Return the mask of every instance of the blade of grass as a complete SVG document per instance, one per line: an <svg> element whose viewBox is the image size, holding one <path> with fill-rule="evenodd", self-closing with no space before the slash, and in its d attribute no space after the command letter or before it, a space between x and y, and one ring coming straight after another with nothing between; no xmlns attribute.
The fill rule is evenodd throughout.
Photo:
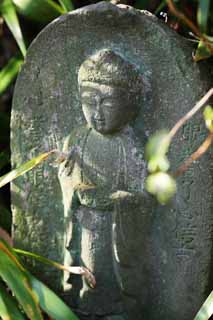
<svg viewBox="0 0 213 320"><path fill-rule="evenodd" d="M201 32L205 33L207 30L207 25L209 13L210 1L208 0L199 0L199 4L197 12L197 18L198 24L200 27Z"/></svg>
<svg viewBox="0 0 213 320"><path fill-rule="evenodd" d="M7 292L3 285L0 284L0 317L4 320L14 320L12 319L21 320L25 320L25 318L18 308L15 299L8 293Z"/></svg>
<svg viewBox="0 0 213 320"><path fill-rule="evenodd" d="M45 24L51 21L60 15L64 14L66 12L63 7L62 8L59 4L52 0L12 0L15 5L18 12L24 16L39 23Z"/></svg>
<svg viewBox="0 0 213 320"><path fill-rule="evenodd" d="M18 18L16 12L16 11L12 2L12 0L2 0L0 4L0 10L5 21L8 27L12 33L24 57L25 57L26 53L26 48L25 44L21 30Z"/></svg>
<svg viewBox="0 0 213 320"><path fill-rule="evenodd" d="M39 303L41 307L49 316L55 320L78 320L77 316L76 316L66 304L51 290L41 282L31 275L29 275L30 283L34 292L36 295L39 301Z"/></svg>
<svg viewBox="0 0 213 320"><path fill-rule="evenodd" d="M91 288L94 288L96 284L96 281L94 277L90 271L86 268L81 266L69 266L63 265L59 263L37 254L19 249L15 249L15 247L13 250L15 253L30 257L39 261L43 263L47 264L56 268L60 270L66 271L70 273L77 274L83 276L84 276Z"/></svg>
<svg viewBox="0 0 213 320"><path fill-rule="evenodd" d="M71 0L58 0L64 10L67 12L74 10L74 7Z"/></svg>
<svg viewBox="0 0 213 320"><path fill-rule="evenodd" d="M195 320L208 320L213 314L213 291L212 291L205 301L196 315L194 319Z"/></svg>
<svg viewBox="0 0 213 320"><path fill-rule="evenodd" d="M24 60L19 57L14 57L10 59L8 63L0 72L0 94L2 94L7 88L11 83L16 76L19 71L21 64L22 66L23 61Z"/></svg>
<svg viewBox="0 0 213 320"><path fill-rule="evenodd" d="M164 1L161 1L154 13L155 15L159 14L162 9L166 6L167 2L167 0L162 0Z"/></svg>
<svg viewBox="0 0 213 320"><path fill-rule="evenodd" d="M17 264L17 259L4 243L2 240L0 243L0 275L5 282L12 291L20 304L27 315L31 320L43 320L42 314L38 304L38 301L30 286L27 272L23 271L25 270L18 261Z"/></svg>
<svg viewBox="0 0 213 320"><path fill-rule="evenodd" d="M13 170L1 177L0 178L0 188L2 187L13 180L27 172L39 164L43 161L47 159L51 154L55 152L55 150L52 150L52 151L44 153L36 157L25 163L16 169Z"/></svg>

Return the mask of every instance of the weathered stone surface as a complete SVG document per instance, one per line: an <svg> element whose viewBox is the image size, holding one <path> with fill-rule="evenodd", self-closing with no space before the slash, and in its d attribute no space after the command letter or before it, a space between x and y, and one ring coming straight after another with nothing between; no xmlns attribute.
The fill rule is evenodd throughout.
<svg viewBox="0 0 213 320"><path fill-rule="evenodd" d="M171 128L178 119L189 110L208 88L208 73L203 64L196 64L192 62L190 45L152 15L129 8L116 6L104 2L75 11L56 20L43 30L30 47L27 58L17 81L13 103L11 145L13 166L17 166L41 152L55 148L62 149L65 137L74 129L85 123L80 103L77 80L79 68L84 60L98 50L109 47L119 53L132 63L138 66L144 81L144 92L140 113L134 123L133 128L143 147L149 135L161 128ZM213 229L212 206L212 180L210 172L210 155L206 153L201 160L193 165L178 181L178 194L169 206L163 207L154 202L135 213L132 207L132 215L123 216L124 235L134 244L134 273L121 267L121 273L125 284L132 289L130 296L124 295L125 304L132 313L131 319L185 320L192 319L211 288L212 233ZM50 258L63 262L64 258L64 210L61 190L57 176L58 169L45 164L15 181L12 186L13 230L16 246L42 254ZM200 114L182 128L173 144L170 153L173 169L177 168L186 156L193 152L205 138L206 132ZM58 273L47 268L35 265L34 270L52 286L60 290L60 279ZM121 248L121 254L127 262L126 251ZM133 298L134 315L132 309L131 294Z"/></svg>

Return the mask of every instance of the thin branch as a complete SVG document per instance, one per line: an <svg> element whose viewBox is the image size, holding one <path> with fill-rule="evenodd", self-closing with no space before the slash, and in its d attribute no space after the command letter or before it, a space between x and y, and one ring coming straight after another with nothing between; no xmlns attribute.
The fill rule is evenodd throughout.
<svg viewBox="0 0 213 320"><path fill-rule="evenodd" d="M192 163L192 162L196 160L204 154L208 149L211 145L213 141L213 133L209 133L208 137L205 140L197 150L182 164L174 174L175 177L177 177L183 174L189 167Z"/></svg>
<svg viewBox="0 0 213 320"><path fill-rule="evenodd" d="M172 13L178 18L184 22L195 34L204 42L206 46L210 51L213 55L213 45L211 45L209 40L206 36L202 34L196 25L186 16L180 11L176 8L172 0L167 0L167 3L169 8L171 12Z"/></svg>
<svg viewBox="0 0 213 320"><path fill-rule="evenodd" d="M171 130L169 133L169 138L172 139L180 128L184 125L186 121L192 117L197 111L203 107L203 106L209 99L213 94L213 88L211 88L196 104L188 113L179 120Z"/></svg>

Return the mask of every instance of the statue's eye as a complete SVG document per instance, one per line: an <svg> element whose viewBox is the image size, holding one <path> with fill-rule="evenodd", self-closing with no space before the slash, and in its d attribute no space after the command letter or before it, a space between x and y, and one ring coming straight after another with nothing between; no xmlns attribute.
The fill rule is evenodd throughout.
<svg viewBox="0 0 213 320"><path fill-rule="evenodd" d="M96 102L95 104L95 100L90 99L86 98L83 98L82 101L82 105L87 106L95 106Z"/></svg>
<svg viewBox="0 0 213 320"><path fill-rule="evenodd" d="M104 99L102 103L102 106L108 108L114 108L115 104L116 106L116 101L112 99Z"/></svg>

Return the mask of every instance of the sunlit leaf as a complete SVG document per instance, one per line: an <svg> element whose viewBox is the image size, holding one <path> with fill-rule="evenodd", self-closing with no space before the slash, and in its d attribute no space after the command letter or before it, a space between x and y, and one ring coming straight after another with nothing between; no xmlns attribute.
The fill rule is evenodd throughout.
<svg viewBox="0 0 213 320"><path fill-rule="evenodd" d="M166 204L174 195L176 192L176 182L173 177L166 173L162 172L158 172L152 174L147 177L145 185L147 191L152 194L156 196L157 200L162 204Z"/></svg>
<svg viewBox="0 0 213 320"><path fill-rule="evenodd" d="M209 105L207 106L206 106L203 113L205 121L206 127L211 131L209 132L213 132L213 107Z"/></svg>
<svg viewBox="0 0 213 320"><path fill-rule="evenodd" d="M213 314L213 290L205 301L200 309L196 315L194 319L195 320L208 320Z"/></svg>
<svg viewBox="0 0 213 320"><path fill-rule="evenodd" d="M71 0L58 0L61 5L66 12L72 11L74 8L74 7Z"/></svg>
<svg viewBox="0 0 213 320"><path fill-rule="evenodd" d="M6 292L6 290L3 285L2 286L0 282L0 318L3 320L24 320L25 318L21 312L18 308L17 304L15 300L10 294Z"/></svg>
<svg viewBox="0 0 213 320"><path fill-rule="evenodd" d="M49 151L51 152L44 153L36 157L25 163L16 169L15 169L1 177L0 178L0 188L2 187L13 180L27 172L45 160L55 151Z"/></svg>
<svg viewBox="0 0 213 320"><path fill-rule="evenodd" d="M11 59L8 63L0 72L0 94L2 94L7 88L11 83L16 76L19 71L21 64L22 66L23 60L19 57L13 57L15 58L11 58Z"/></svg>
<svg viewBox="0 0 213 320"><path fill-rule="evenodd" d="M60 15L65 13L65 12L64 8L63 8L53 0L12 0L15 5L18 12L24 16L30 19L40 23L47 23L51 21Z"/></svg>
<svg viewBox="0 0 213 320"><path fill-rule="evenodd" d="M16 249L17 248L13 249L13 251L18 254L24 255L25 256L30 257L41 262L45 264L47 264L60 270L66 271L70 273L77 274L85 277L85 278L90 286L90 287L94 288L96 284L96 281L94 277L90 271L86 268L81 266L66 266L47 258L37 254L20 249Z"/></svg>
<svg viewBox="0 0 213 320"><path fill-rule="evenodd" d="M149 161L152 157L165 156L166 152L167 153L170 143L170 139L168 134L169 132L165 130L164 130L156 132L153 136L150 137L145 149L145 155L147 160Z"/></svg>
<svg viewBox="0 0 213 320"><path fill-rule="evenodd" d="M199 2L197 14L197 18L198 24L200 28L201 32L205 33L207 29L207 25L209 13L210 0L199 0Z"/></svg>
<svg viewBox="0 0 213 320"><path fill-rule="evenodd" d="M0 10L5 21L8 27L12 33L24 57L26 54L26 48L21 30L18 19L12 0L1 0L0 5ZM1 80L0 82L1 84Z"/></svg>
<svg viewBox="0 0 213 320"><path fill-rule="evenodd" d="M32 287L33 291L37 297L38 300L41 307L49 316L55 320L78 320L77 316L76 316L66 304L51 290L41 282L31 275L29 275L31 287Z"/></svg>
<svg viewBox="0 0 213 320"><path fill-rule="evenodd" d="M165 156L161 156L161 155L159 156L155 156L151 157L151 158L148 162L148 171L152 173L158 171L160 171L167 172L170 166L170 163L167 157Z"/></svg>
<svg viewBox="0 0 213 320"><path fill-rule="evenodd" d="M24 269L13 254L1 240L0 245L0 275L1 277L12 291L27 315L31 320L41 320L43 319L38 303L37 299L30 286L29 280L26 272L24 272Z"/></svg>
<svg viewBox="0 0 213 320"><path fill-rule="evenodd" d="M212 54L208 47L206 45L202 40L200 40L197 48L194 55L193 56L194 61L197 62L201 60L207 59L208 58L212 56ZM213 47L213 42L212 44L212 49Z"/></svg>

